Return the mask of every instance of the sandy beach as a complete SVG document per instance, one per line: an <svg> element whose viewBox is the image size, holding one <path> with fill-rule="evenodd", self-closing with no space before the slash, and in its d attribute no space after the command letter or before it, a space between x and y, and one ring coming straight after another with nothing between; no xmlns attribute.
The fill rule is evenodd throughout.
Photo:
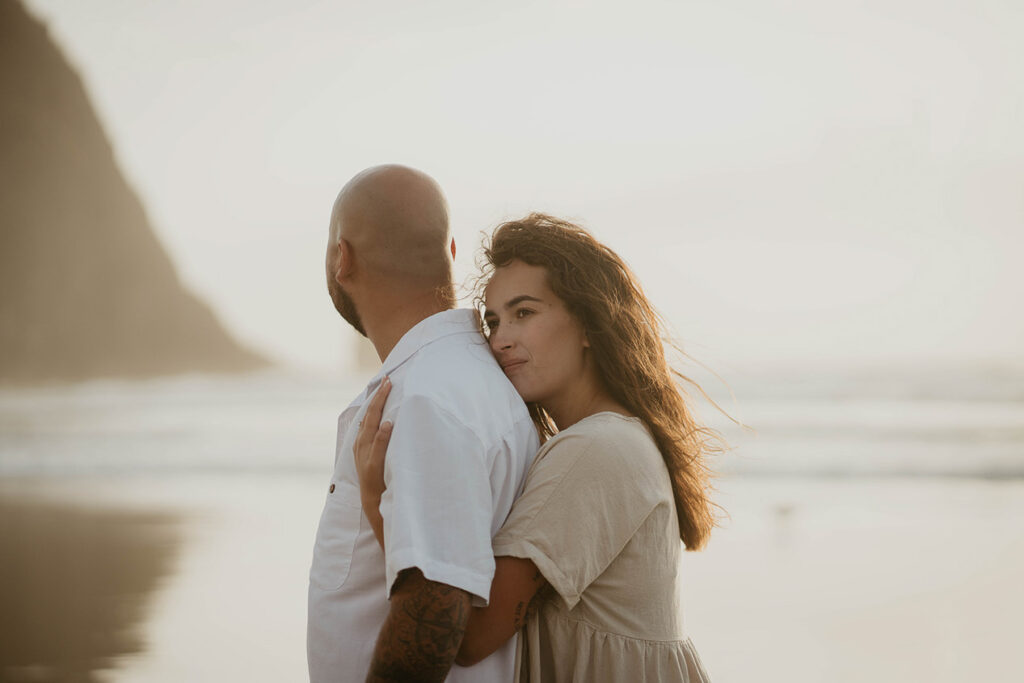
<svg viewBox="0 0 1024 683"><path fill-rule="evenodd" d="M313 539L333 461L335 419L354 387L323 380L266 377L224 381L199 378L139 384L101 384L0 394L0 681L247 682L304 681L306 591ZM759 428L753 435L728 434L736 449L722 458L718 499L727 513L705 552L683 556L685 624L716 683L858 681L882 682L980 680L1013 683L1024 678L1024 666L1015 655L1015 639L1024 629L1024 479L1019 476L1024 405L1015 399L952 401L847 396L839 400L774 397L747 403L742 417Z"/></svg>
<svg viewBox="0 0 1024 683"><path fill-rule="evenodd" d="M175 570L182 531L173 515L150 511L129 512L105 507L98 499L84 504L63 501L59 491L29 485L0 499L0 648L0 678L5 681L92 681L98 672L115 668L123 658L148 650L143 631L150 611L152 595Z"/></svg>
<svg viewBox="0 0 1024 683"><path fill-rule="evenodd" d="M731 513L705 552L684 557L685 623L715 681L909 681L1019 681L1024 669L1012 656L1014 640L1023 627L1024 593L1017 580L1024 570L1024 482L934 479L907 480L764 478L721 482L721 502ZM3 604L33 615L31 620L8 622L3 653L4 680L201 681L276 681L304 679L305 588L312 538L322 496L319 477L307 474L106 479L6 481L0 486L7 557L16 556L19 574L4 577ZM48 539L41 552L31 539ZM47 675L67 671L72 678Z"/></svg>

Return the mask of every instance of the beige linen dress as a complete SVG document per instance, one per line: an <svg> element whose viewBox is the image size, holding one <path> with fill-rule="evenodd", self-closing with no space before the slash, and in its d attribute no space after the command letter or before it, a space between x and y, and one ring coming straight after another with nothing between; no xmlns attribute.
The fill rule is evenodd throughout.
<svg viewBox="0 0 1024 683"><path fill-rule="evenodd" d="M526 478L525 489L493 543L494 554L532 559L559 597L547 601L518 634L516 676L518 683L557 682L698 682L710 681L690 640L684 635L680 607L679 557L682 547L669 476L660 453L642 421L608 412L592 415L556 435L541 448Z"/></svg>

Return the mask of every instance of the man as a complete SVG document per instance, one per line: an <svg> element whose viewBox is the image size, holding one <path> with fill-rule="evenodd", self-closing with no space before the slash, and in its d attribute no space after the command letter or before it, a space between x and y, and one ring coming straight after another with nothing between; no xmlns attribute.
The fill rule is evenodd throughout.
<svg viewBox="0 0 1024 683"><path fill-rule="evenodd" d="M310 577L307 643L311 683L343 681L511 681L514 668L513 642L473 667L451 669L472 604L486 604L494 569L491 539L506 518L539 444L526 407L491 356L473 310L455 310L451 269L456 247L449 233L447 204L437 184L425 174L400 166L381 166L360 173L341 190L333 209L326 258L328 288L339 314L372 342L384 366L339 418L335 467L318 529ZM367 403L386 376L392 385L383 417L393 423L385 469L387 489L379 505L384 524L384 552L363 513L352 448Z"/></svg>

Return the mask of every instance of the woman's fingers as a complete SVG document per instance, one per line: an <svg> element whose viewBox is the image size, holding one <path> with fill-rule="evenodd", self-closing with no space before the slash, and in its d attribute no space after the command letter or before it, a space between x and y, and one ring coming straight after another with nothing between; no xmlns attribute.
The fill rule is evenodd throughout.
<svg viewBox="0 0 1024 683"><path fill-rule="evenodd" d="M391 435L393 424L389 421L381 424L384 407L392 386L389 378L385 377L382 383L368 404L360 425L353 451L364 509L369 509L371 514L379 502L386 485L384 479L384 466L386 452Z"/></svg>
<svg viewBox="0 0 1024 683"><path fill-rule="evenodd" d="M385 376L380 386L371 400L363 419L364 427L375 432L380 424L384 407L392 386L389 377Z"/></svg>
<svg viewBox="0 0 1024 683"><path fill-rule="evenodd" d="M379 428L374 439L373 446L373 455L375 459L379 456L382 457L386 450L389 442L393 426L392 421L386 421Z"/></svg>
<svg viewBox="0 0 1024 683"><path fill-rule="evenodd" d="M367 469L382 482L384 474L383 475L385 457L392 431L393 423L389 421L383 423L377 431L373 441L370 455L370 459Z"/></svg>
<svg viewBox="0 0 1024 683"><path fill-rule="evenodd" d="M356 442L357 448L365 448L371 446L377 432L382 416L385 403L392 387L389 377L385 377L369 403L359 426Z"/></svg>

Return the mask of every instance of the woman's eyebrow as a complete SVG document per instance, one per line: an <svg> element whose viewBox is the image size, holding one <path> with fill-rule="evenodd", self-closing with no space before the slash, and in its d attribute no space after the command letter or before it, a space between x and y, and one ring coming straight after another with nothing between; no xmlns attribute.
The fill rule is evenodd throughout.
<svg viewBox="0 0 1024 683"><path fill-rule="evenodd" d="M537 298L526 294L514 297L504 304L503 308L506 310L516 305L525 301L531 301L541 303L543 303L542 299ZM489 308L484 310L484 318L496 316L496 312Z"/></svg>
<svg viewBox="0 0 1024 683"><path fill-rule="evenodd" d="M531 301L541 303L542 301L541 299L528 295L523 294L515 297L509 300L504 306L505 310L525 301Z"/></svg>

